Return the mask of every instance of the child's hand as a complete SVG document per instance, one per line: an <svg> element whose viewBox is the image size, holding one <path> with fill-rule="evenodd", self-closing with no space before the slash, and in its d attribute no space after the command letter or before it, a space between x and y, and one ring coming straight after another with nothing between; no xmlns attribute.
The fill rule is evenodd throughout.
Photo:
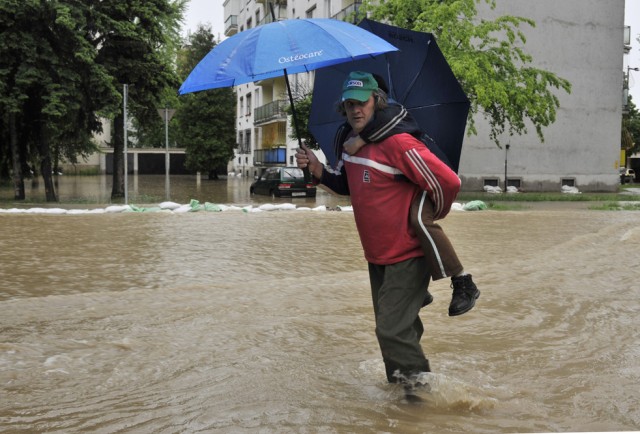
<svg viewBox="0 0 640 434"><path fill-rule="evenodd" d="M345 151L350 155L354 155L358 152L360 148L366 144L366 143L359 135L354 137L350 137L347 141L344 142L343 147Z"/></svg>

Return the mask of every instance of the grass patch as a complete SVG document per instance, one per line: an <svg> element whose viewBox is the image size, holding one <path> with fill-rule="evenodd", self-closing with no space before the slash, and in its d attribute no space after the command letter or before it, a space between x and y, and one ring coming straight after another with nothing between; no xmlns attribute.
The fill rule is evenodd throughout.
<svg viewBox="0 0 640 434"><path fill-rule="evenodd" d="M589 209L593 210L608 211L640 211L640 202L636 203L628 203L628 201L623 202L607 202L595 205L590 206Z"/></svg>
<svg viewBox="0 0 640 434"><path fill-rule="evenodd" d="M523 210L529 209L530 207L524 204L520 203L516 203L494 202L485 202L490 210L502 211Z"/></svg>
<svg viewBox="0 0 640 434"><path fill-rule="evenodd" d="M622 192L614 193L591 193L571 194L551 192L511 193L501 193L467 192L461 192L457 197L457 201L466 202L476 200L480 200L486 203L495 202L556 202L560 201L567 202L584 202L588 201L601 202L614 202L618 201L631 202L640 202L640 195L624 194Z"/></svg>

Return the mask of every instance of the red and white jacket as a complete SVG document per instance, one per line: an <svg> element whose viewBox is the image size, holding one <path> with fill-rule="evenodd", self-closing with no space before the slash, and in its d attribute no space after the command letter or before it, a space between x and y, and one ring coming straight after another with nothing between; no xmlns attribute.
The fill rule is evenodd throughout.
<svg viewBox="0 0 640 434"><path fill-rule="evenodd" d="M460 189L460 180L456 173L430 151L424 143L407 133L399 133L391 136L375 144L363 146L354 157L343 152L342 158L335 169L325 168L320 183L338 194L350 195L357 227L367 261L381 265L393 264L410 258L424 256L420 244L410 224L409 215L410 206L415 197L425 190L434 204L435 218L440 219L447 215Z"/></svg>

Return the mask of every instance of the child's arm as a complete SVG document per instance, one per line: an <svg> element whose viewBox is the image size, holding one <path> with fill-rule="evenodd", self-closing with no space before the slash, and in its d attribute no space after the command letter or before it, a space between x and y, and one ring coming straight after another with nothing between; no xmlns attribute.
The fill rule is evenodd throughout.
<svg viewBox="0 0 640 434"><path fill-rule="evenodd" d="M353 155L357 153L362 146L366 145L365 139L362 139L358 134L357 136L351 137L343 143L343 147L344 151L348 153L349 155Z"/></svg>

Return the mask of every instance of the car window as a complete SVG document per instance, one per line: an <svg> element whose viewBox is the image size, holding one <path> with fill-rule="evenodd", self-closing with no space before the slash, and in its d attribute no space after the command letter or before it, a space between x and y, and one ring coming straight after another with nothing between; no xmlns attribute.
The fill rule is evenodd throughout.
<svg viewBox="0 0 640 434"><path fill-rule="evenodd" d="M282 178L280 178L284 181L290 181L298 179L304 178L304 175L302 170L298 168L283 168L282 171Z"/></svg>

